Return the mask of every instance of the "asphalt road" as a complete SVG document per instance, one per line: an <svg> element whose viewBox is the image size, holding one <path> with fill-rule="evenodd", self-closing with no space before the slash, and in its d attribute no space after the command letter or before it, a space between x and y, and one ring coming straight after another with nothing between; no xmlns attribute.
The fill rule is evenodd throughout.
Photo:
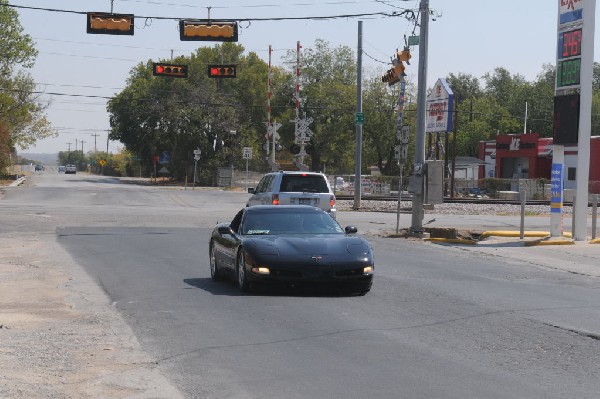
<svg viewBox="0 0 600 399"><path fill-rule="evenodd" d="M376 274L372 291L364 297L308 292L283 291L240 294L233 283L212 283L208 267L208 236L214 222L227 220L244 204L248 194L225 191L142 186L100 176L45 174L34 176L28 189L13 191L0 203L4 212L22 212L24 220L10 219L4 228L22 231L29 229L52 235L105 291L113 308L122 314L141 344L175 386L189 398L466 398L576 397L595 398L600 390L600 321L600 282L594 277L553 270L484 253L442 247L415 240L393 239L372 235L383 222L395 225L395 214L338 213L341 224L357 224L376 249Z"/></svg>

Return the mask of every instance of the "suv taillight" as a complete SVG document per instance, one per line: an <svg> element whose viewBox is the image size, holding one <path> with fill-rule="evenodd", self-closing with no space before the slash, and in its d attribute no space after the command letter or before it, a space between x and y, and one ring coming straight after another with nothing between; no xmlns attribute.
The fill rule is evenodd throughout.
<svg viewBox="0 0 600 399"><path fill-rule="evenodd" d="M272 197L272 204L274 205L278 205L280 204L279 199L279 194L273 194Z"/></svg>
<svg viewBox="0 0 600 399"><path fill-rule="evenodd" d="M335 196L331 195L330 198L330 207L334 207L335 205Z"/></svg>

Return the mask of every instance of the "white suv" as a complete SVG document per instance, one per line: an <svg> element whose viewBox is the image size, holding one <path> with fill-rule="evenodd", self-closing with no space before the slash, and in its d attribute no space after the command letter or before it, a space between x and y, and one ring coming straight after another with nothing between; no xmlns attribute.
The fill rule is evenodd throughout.
<svg viewBox="0 0 600 399"><path fill-rule="evenodd" d="M255 188L249 188L248 192L253 194L247 202L247 206L270 204L281 205L297 204L317 207L326 211L335 219L336 215L335 200L335 196L324 173L310 172L280 171L269 173L263 176Z"/></svg>

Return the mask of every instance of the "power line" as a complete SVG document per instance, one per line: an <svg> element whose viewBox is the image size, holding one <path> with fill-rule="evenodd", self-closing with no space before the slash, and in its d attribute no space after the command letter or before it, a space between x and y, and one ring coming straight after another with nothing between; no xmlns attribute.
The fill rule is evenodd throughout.
<svg viewBox="0 0 600 399"><path fill-rule="evenodd" d="M218 21L229 22L249 22L272 21L307 20L321 20L344 19L353 18L376 17L382 17L386 18L393 17L405 17L411 20L415 18L417 11L410 9L405 9L401 11L385 12L357 13L358 14L344 14L324 16L285 17L241 18L232 18L218 19ZM81 11L27 6L8 4L1 4L1 5L15 8L42 11L74 14L83 15L87 15L87 12ZM176 21L190 19L185 17L151 16L134 15L135 18L150 20L172 20Z"/></svg>

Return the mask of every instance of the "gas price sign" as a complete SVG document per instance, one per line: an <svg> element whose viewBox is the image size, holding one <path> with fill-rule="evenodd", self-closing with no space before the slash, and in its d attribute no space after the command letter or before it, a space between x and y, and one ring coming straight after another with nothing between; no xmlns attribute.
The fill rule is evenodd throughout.
<svg viewBox="0 0 600 399"><path fill-rule="evenodd" d="M581 63L582 33L582 29L578 28L570 31L559 32L558 38L557 65L557 88L569 86L580 85Z"/></svg>
<svg viewBox="0 0 600 399"><path fill-rule="evenodd" d="M558 59L561 59L579 56L581 55L582 33L582 29L581 28L573 30L559 33L558 42Z"/></svg>

